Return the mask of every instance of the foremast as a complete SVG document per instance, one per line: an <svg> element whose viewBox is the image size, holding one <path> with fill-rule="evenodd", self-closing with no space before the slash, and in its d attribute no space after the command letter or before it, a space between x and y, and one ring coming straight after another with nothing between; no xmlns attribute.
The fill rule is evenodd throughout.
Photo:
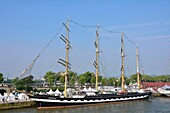
<svg viewBox="0 0 170 113"><path fill-rule="evenodd" d="M65 71L63 75L64 75L65 82L64 85L64 97L67 97L67 82L69 69L71 65L69 62L69 49L71 46L70 47L69 36L69 20L68 18L66 24L63 23L64 27L65 25L66 31L66 36L61 35L60 39L65 43L66 47L66 55L65 60L61 59L58 60L58 63L62 64L61 65L65 66Z"/></svg>
<svg viewBox="0 0 170 113"><path fill-rule="evenodd" d="M138 46L137 44L136 51L136 64L137 78L138 90L140 89L140 79L139 66L139 53Z"/></svg>
<svg viewBox="0 0 170 113"><path fill-rule="evenodd" d="M125 85L124 72L124 59L125 55L124 50L124 32L122 32L121 41L121 57L122 61L121 68L121 80L122 82L121 83L122 91L125 91L124 85Z"/></svg>

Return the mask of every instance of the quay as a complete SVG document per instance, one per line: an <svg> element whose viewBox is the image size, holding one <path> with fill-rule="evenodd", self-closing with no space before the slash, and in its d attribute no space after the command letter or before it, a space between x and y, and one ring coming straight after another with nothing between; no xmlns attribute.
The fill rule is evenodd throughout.
<svg viewBox="0 0 170 113"><path fill-rule="evenodd" d="M33 107L35 104L36 103L30 100L18 100L20 101L16 100L15 101L5 102L0 102L0 110L14 109L23 108L29 107Z"/></svg>
<svg viewBox="0 0 170 113"><path fill-rule="evenodd" d="M10 88L6 86L0 86L0 110L15 109L20 108L31 107L35 105L35 102L34 102L30 99L29 98L26 94L22 93L17 94L17 96L13 94L10 90ZM15 91L14 93L16 93Z"/></svg>

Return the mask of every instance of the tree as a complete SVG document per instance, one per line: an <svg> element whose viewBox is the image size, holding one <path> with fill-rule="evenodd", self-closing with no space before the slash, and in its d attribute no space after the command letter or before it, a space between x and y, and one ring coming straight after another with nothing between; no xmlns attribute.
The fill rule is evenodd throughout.
<svg viewBox="0 0 170 113"><path fill-rule="evenodd" d="M12 81L12 85L18 90L22 90L31 91L33 89L32 86L33 80L33 76L31 75L25 78L21 79L17 78L19 77L13 79Z"/></svg>
<svg viewBox="0 0 170 113"><path fill-rule="evenodd" d="M12 82L12 86L15 87L16 87L17 81L20 79L17 77L13 79Z"/></svg>
<svg viewBox="0 0 170 113"><path fill-rule="evenodd" d="M86 83L91 83L91 81L92 83L91 78L95 76L95 74L91 72L88 71L83 74L80 74L79 77L79 82L83 85Z"/></svg>
<svg viewBox="0 0 170 113"><path fill-rule="evenodd" d="M90 80L91 85L92 84L95 84L96 80L96 79L93 75Z"/></svg>
<svg viewBox="0 0 170 113"><path fill-rule="evenodd" d="M99 80L100 83L102 79L102 76L99 76L98 80Z"/></svg>
<svg viewBox="0 0 170 113"><path fill-rule="evenodd" d="M46 72L46 74L44 75L44 79L47 81L48 81L48 77L52 75L55 75L55 73L51 71L50 71Z"/></svg>
<svg viewBox="0 0 170 113"><path fill-rule="evenodd" d="M55 75L50 75L47 80L47 81L50 85L54 84L55 80Z"/></svg>
<svg viewBox="0 0 170 113"><path fill-rule="evenodd" d="M54 84L54 83L56 79L56 73L52 72L53 71L48 71L45 75L44 77L47 82L51 85Z"/></svg>
<svg viewBox="0 0 170 113"><path fill-rule="evenodd" d="M70 83L74 85L76 80L75 76L72 76L70 80Z"/></svg>
<svg viewBox="0 0 170 113"><path fill-rule="evenodd" d="M103 86L107 86L108 85L108 81L107 78L103 78L101 81L101 82Z"/></svg>
<svg viewBox="0 0 170 113"><path fill-rule="evenodd" d="M130 82L135 83L137 82L137 74L132 74L130 78L129 77ZM141 80L144 76L139 73L139 79Z"/></svg>
<svg viewBox="0 0 170 113"><path fill-rule="evenodd" d="M28 84L33 83L33 78L35 78L31 75L25 78L23 78L23 81Z"/></svg>
<svg viewBox="0 0 170 113"><path fill-rule="evenodd" d="M61 76L59 80L61 82L59 83L64 83L65 79L64 76Z"/></svg>
<svg viewBox="0 0 170 113"><path fill-rule="evenodd" d="M85 76L81 75L79 79L80 84L83 85L86 83L86 79Z"/></svg>
<svg viewBox="0 0 170 113"><path fill-rule="evenodd" d="M26 89L25 85L27 84L25 83L24 83L23 79L20 79L16 81L16 89L19 90L25 90Z"/></svg>
<svg viewBox="0 0 170 113"><path fill-rule="evenodd" d="M109 81L109 85L115 85L116 80L113 76L113 78L109 78L108 81Z"/></svg>
<svg viewBox="0 0 170 113"><path fill-rule="evenodd" d="M130 84L130 79L126 77L125 78L125 84L128 85Z"/></svg>
<svg viewBox="0 0 170 113"><path fill-rule="evenodd" d="M3 79L4 81L3 75L4 74L0 73L0 83L2 83Z"/></svg>
<svg viewBox="0 0 170 113"><path fill-rule="evenodd" d="M68 80L70 84L75 84L75 82L77 78L77 73L70 71L69 70L68 76Z"/></svg>

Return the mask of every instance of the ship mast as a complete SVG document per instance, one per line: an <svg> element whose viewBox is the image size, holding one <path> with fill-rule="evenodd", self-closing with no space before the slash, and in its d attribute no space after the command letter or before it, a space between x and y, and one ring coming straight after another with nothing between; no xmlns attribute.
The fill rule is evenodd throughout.
<svg viewBox="0 0 170 113"><path fill-rule="evenodd" d="M124 33L122 31L121 44L121 56L122 60L121 69L121 74L122 84L121 82L122 91L124 91L125 80L124 77L124 56L125 58L124 49Z"/></svg>
<svg viewBox="0 0 170 113"><path fill-rule="evenodd" d="M65 25L66 29L66 61L65 65L66 63L65 76L65 84L64 93L64 97L67 97L67 84L68 70L69 56L69 19L67 19L66 26Z"/></svg>
<svg viewBox="0 0 170 113"><path fill-rule="evenodd" d="M137 75L137 79L138 89L140 89L140 78L139 75L140 77L139 73L140 75L139 70L139 55L138 46L137 44L136 53L136 65Z"/></svg>
<svg viewBox="0 0 170 113"><path fill-rule="evenodd" d="M99 69L99 63L98 59L99 55L99 33L98 35L99 30L99 26L97 26L96 35L96 40L94 44L95 44L96 52L96 61L94 61L94 65L96 69L95 76L96 74L96 84L95 87L97 91L98 89L98 83Z"/></svg>
<svg viewBox="0 0 170 113"><path fill-rule="evenodd" d="M59 63L64 66L65 66L65 71L64 76L65 80L64 89L64 97L67 97L67 91L66 93L67 89L67 81L68 73L68 69L70 69L71 64L69 62L69 49L71 46L70 47L69 36L69 20L68 18L66 24L63 23L64 27L65 25L66 31L66 37L62 35L61 35L60 39L65 43L66 49L66 58L65 59L67 60L64 60L60 58L58 61L58 63Z"/></svg>

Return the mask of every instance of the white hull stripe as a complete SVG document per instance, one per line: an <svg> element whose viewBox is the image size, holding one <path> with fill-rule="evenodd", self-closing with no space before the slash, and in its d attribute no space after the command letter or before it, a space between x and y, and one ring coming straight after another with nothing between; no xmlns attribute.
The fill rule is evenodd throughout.
<svg viewBox="0 0 170 113"><path fill-rule="evenodd" d="M54 102L59 103L93 103L108 102L120 101L129 100L133 100L145 98L149 95L145 95L143 96L133 97L127 98L123 98L109 99L103 100L105 99L97 100L82 100L84 101L78 100L69 100L71 101L65 100L62 101L58 99L57 100L43 99L32 98L33 101L48 102L52 102L56 103Z"/></svg>

